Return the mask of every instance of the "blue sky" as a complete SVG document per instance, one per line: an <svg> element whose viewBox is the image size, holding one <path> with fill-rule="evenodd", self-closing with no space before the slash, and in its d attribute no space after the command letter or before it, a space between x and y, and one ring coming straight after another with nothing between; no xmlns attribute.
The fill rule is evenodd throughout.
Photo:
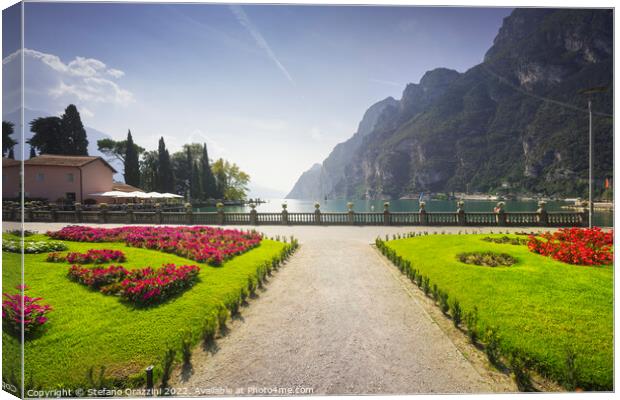
<svg viewBox="0 0 620 400"><path fill-rule="evenodd" d="M26 3L25 28L26 70L26 107L58 114L70 101L78 106L86 124L121 140L130 128L136 142L149 149L156 149L158 137L163 136L173 152L189 141L208 142L211 157L223 157L237 163L251 175L255 184L287 192L300 174L314 163L322 161L335 145L353 135L364 112L371 104L388 96L399 98L407 82L417 83L425 71L438 67L453 68L462 72L480 62L510 9L387 7L173 5L157 4L86 4ZM4 48L5 65L10 51Z"/></svg>

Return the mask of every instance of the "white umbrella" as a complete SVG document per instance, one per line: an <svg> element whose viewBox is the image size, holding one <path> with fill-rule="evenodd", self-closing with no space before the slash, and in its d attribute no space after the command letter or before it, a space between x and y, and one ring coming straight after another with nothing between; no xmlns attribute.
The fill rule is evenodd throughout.
<svg viewBox="0 0 620 400"><path fill-rule="evenodd" d="M115 191L106 191L108 192L93 193L88 195L92 196L109 197L119 198L117 197L129 197L131 196L126 196L127 192Z"/></svg>
<svg viewBox="0 0 620 400"><path fill-rule="evenodd" d="M157 192L150 192L146 194L150 197L148 198L162 198L166 197L161 193Z"/></svg>
<svg viewBox="0 0 620 400"><path fill-rule="evenodd" d="M164 193L163 192L162 197L167 198L182 198L183 196L175 194L169 193Z"/></svg>
<svg viewBox="0 0 620 400"><path fill-rule="evenodd" d="M136 191L132 191L134 192L127 192L127 197L138 198L150 198L152 197L148 194L144 192Z"/></svg>

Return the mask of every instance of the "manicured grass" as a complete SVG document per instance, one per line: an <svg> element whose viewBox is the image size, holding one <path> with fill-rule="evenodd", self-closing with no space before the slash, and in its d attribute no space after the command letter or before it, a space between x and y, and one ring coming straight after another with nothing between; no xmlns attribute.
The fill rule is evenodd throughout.
<svg viewBox="0 0 620 400"><path fill-rule="evenodd" d="M25 278L29 295L44 297L43 302L51 305L55 309L50 313L45 332L38 337L27 341L25 347L25 367L26 383L31 379L35 386L50 389L60 387L88 387L86 375L91 366L98 373L100 367L106 367L106 377L113 379L117 385L127 386L141 383L144 378L143 368L151 364L156 365L155 376L161 375L161 361L166 350L171 347L176 348L179 359L182 338L189 330L194 344L199 343L206 319L213 319L220 308L238 298L240 291L247 288L249 279L255 278L258 267L280 254L286 244L264 239L259 246L226 262L220 267L214 267L158 251L128 247L121 243L89 243L65 242L71 251L85 251L89 249L115 249L124 251L128 261L122 264L129 269L151 266L156 268L167 262L182 265L200 265L199 283L182 294L162 304L147 308L135 308L123 302L116 296L107 296L67 279L68 263L46 263L47 254L25 255ZM19 277L19 254L3 253L3 291L14 293L15 277ZM3 371L8 377L11 369L20 364L13 351L4 356ZM18 346L18 340L3 331L3 348ZM46 240L46 236L39 235L26 238L32 240Z"/></svg>
<svg viewBox="0 0 620 400"><path fill-rule="evenodd" d="M577 386L589 390L613 390L613 267L589 267L570 265L530 252L525 245L499 244L482 241L485 236L501 237L498 235L433 235L388 241L386 245L404 259L411 262L411 266L448 294L451 300L457 299L465 313L477 306L479 315L479 331L483 333L487 326L496 328L500 336L502 353L509 354L516 350L522 351L533 360L535 369L565 385L569 380L566 359L567 349L573 349L576 354ZM510 267L490 267L465 264L458 261L457 254L465 252L487 252L508 253L518 261Z"/></svg>

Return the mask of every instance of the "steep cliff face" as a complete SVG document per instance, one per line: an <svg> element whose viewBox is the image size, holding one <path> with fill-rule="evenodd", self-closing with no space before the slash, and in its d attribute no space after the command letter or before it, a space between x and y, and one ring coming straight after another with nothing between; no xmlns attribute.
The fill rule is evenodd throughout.
<svg viewBox="0 0 620 400"><path fill-rule="evenodd" d="M613 173L612 104L613 95L612 12L608 10L579 10L517 9L506 19L483 62L462 74L446 69L437 69L427 73L418 84L408 84L399 103L383 109L372 128L350 148L336 148L328 160L339 167L336 175L323 166L315 198L397 198L425 191L492 191L506 182L525 191L564 195L583 195L587 187L587 168L588 130L587 99L578 91L595 86L608 86L609 90L593 97L595 142L595 176L602 181Z"/></svg>

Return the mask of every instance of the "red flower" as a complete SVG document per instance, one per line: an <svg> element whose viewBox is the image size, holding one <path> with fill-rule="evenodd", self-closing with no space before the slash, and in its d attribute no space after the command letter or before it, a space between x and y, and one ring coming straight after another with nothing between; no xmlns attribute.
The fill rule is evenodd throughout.
<svg viewBox="0 0 620 400"><path fill-rule="evenodd" d="M528 245L528 250L542 255L549 256L559 261L579 265L607 265L613 263L613 251L611 247L613 244L613 229L606 233L597 227L589 229L577 228L568 228L560 229L552 234L548 232L535 236L529 236Z"/></svg>

